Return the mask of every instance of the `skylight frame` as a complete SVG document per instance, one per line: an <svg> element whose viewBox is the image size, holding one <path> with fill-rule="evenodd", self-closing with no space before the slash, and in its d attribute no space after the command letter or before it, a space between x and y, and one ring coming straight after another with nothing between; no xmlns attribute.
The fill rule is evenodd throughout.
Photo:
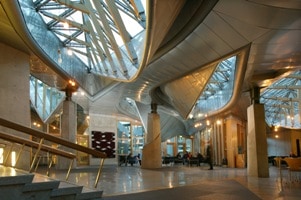
<svg viewBox="0 0 301 200"><path fill-rule="evenodd" d="M137 71L137 63L139 62L133 46L130 40L145 29L146 16L142 5L145 5L145 2L133 1L129 2L118 0L114 1L85 1L59 0L55 1L41 0L33 0L36 9L47 25L49 30L51 30L68 50L72 50L74 54L87 65L88 71L100 74L105 76L118 78L118 74L122 74L126 78L129 71L133 72ZM78 17L73 16L80 12L82 16L80 21ZM101 9L106 17L106 21L100 14ZM64 22L67 22L70 27L64 27ZM118 21L119 14L121 16L122 22ZM108 23L110 29L103 24ZM117 13L114 13L114 9L117 9ZM85 45L86 50L82 50ZM80 40L85 42L79 43ZM139 5L131 5L134 3ZM85 24L88 22L90 25ZM126 29L121 28L124 26Z"/></svg>
<svg viewBox="0 0 301 200"><path fill-rule="evenodd" d="M286 77L280 79L264 90L261 95L260 99L260 103L264 104L265 110L265 119L267 124L272 127L273 126L288 128L293 129L301 129L300 119L301 97L300 99L301 93L301 70L292 73Z"/></svg>

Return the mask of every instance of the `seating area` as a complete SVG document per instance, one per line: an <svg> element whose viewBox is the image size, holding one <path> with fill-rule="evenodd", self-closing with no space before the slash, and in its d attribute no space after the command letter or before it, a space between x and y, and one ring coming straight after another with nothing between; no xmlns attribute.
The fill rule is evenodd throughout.
<svg viewBox="0 0 301 200"><path fill-rule="evenodd" d="M301 180L301 175L300 177L301 169L301 159L300 157L296 158L287 157L283 159L287 164L287 168L289 173L289 181L290 183L295 182L300 182Z"/></svg>
<svg viewBox="0 0 301 200"><path fill-rule="evenodd" d="M199 166L203 163L206 164L208 163L206 159L201 159L197 157L191 157L187 159L181 158L174 156L163 156L162 159L162 164L165 165L169 165L180 164L190 166L196 165L194 166Z"/></svg>
<svg viewBox="0 0 301 200"><path fill-rule="evenodd" d="M287 164L285 160L285 158L288 156L276 156L278 157L274 157L272 163L273 166L278 166L276 167L283 166L287 166ZM279 164L280 162L280 166Z"/></svg>
<svg viewBox="0 0 301 200"><path fill-rule="evenodd" d="M138 164L139 164L139 166L141 161L136 157L138 156L131 156L123 155L119 155L119 166L125 165L126 167L128 164L132 166L135 164Z"/></svg>

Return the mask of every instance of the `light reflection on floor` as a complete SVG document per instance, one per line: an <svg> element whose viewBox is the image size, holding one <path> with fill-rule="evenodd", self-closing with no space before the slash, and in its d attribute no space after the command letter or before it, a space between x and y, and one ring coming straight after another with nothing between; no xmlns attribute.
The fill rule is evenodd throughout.
<svg viewBox="0 0 301 200"><path fill-rule="evenodd" d="M230 179L235 180L250 190L262 199L300 199L301 195L301 173L295 174L294 173L293 178L298 178L298 182L296 181L290 183L287 169L283 168L282 173L282 182L279 175L279 169L274 166L269 166L270 178L247 177L247 169L230 168L214 167L214 170L208 170L208 166L194 167L189 167L180 165L170 166L165 166L159 169L150 170L148 169L142 169L138 166L126 166L119 167L111 165L112 166L104 166L102 174L96 190L100 190L103 191L103 196L110 196L119 194L132 193L154 190L158 189L169 188L200 183L204 183L207 181L216 181ZM68 182L72 184L76 184L94 190L94 184L98 167L91 167L83 167L75 169L72 169ZM66 170L56 170L52 169L50 173L50 178L65 181ZM0 176L8 176L20 174L13 169L4 168L0 167ZM47 177L36 174L34 181L50 181ZM44 168L39 168L38 173L46 174Z"/></svg>
<svg viewBox="0 0 301 200"><path fill-rule="evenodd" d="M274 166L269 166L270 177L268 178L247 177L247 169L229 168L215 167L214 170L208 170L208 166L194 167L190 167L179 165L173 166L165 166L160 169L148 170L150 169L142 169L138 166L123 166L119 167L115 166L104 166L100 181L97 186L97 190L102 190L104 196L108 196L120 194L140 192L165 188L169 188L200 183L207 181L215 181L229 179L234 179L243 185L263 199L300 199L301 195L301 185L300 180L291 184L288 181L288 174L285 168L283 170L283 174L282 185L279 176L279 169ZM70 175L69 181L81 185L92 188L96 177L97 168L90 167L83 169L75 169ZM56 172L51 174L52 177L58 178L66 176L61 172Z"/></svg>

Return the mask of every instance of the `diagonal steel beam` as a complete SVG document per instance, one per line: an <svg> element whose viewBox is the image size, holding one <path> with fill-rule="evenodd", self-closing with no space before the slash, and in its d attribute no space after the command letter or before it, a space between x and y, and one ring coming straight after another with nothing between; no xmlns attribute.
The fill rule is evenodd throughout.
<svg viewBox="0 0 301 200"><path fill-rule="evenodd" d="M71 25L69 26L75 27L85 32L89 32L90 31L87 27L87 26L76 22L65 18L45 11L40 12L44 15L61 22L64 23L68 23L68 25Z"/></svg>
<svg viewBox="0 0 301 200"><path fill-rule="evenodd" d="M115 39L113 36L113 32L112 31L105 15L104 12L102 4L97 0L93 0L93 1L95 5L101 21L102 21L103 27L105 32L108 37L113 50L115 53L118 60L120 64L120 67L123 72L123 73L127 73L127 71L128 71L124 62L123 59L121 52Z"/></svg>
<svg viewBox="0 0 301 200"><path fill-rule="evenodd" d="M127 51L132 63L135 64L138 62L138 58L136 54L136 52L132 44L130 35L129 34L127 31L116 5L115 5L114 1L108 0L106 0L106 3L110 11L111 15L113 18L114 22L117 26L121 37L123 41Z"/></svg>

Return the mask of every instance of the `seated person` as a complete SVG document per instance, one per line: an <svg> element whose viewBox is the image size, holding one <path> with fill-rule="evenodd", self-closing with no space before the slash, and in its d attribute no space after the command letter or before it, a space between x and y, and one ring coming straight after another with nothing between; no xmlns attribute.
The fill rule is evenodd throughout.
<svg viewBox="0 0 301 200"><path fill-rule="evenodd" d="M291 151L289 157L291 157L296 158L297 156L292 152Z"/></svg>
<svg viewBox="0 0 301 200"><path fill-rule="evenodd" d="M206 161L205 160L202 154L200 153L198 153L197 156L199 163Z"/></svg>
<svg viewBox="0 0 301 200"><path fill-rule="evenodd" d="M127 167L127 163L131 164L131 166L134 166L132 165L136 163L136 157L132 156L132 153L129 153L128 157L127 155L127 160L126 165Z"/></svg>

